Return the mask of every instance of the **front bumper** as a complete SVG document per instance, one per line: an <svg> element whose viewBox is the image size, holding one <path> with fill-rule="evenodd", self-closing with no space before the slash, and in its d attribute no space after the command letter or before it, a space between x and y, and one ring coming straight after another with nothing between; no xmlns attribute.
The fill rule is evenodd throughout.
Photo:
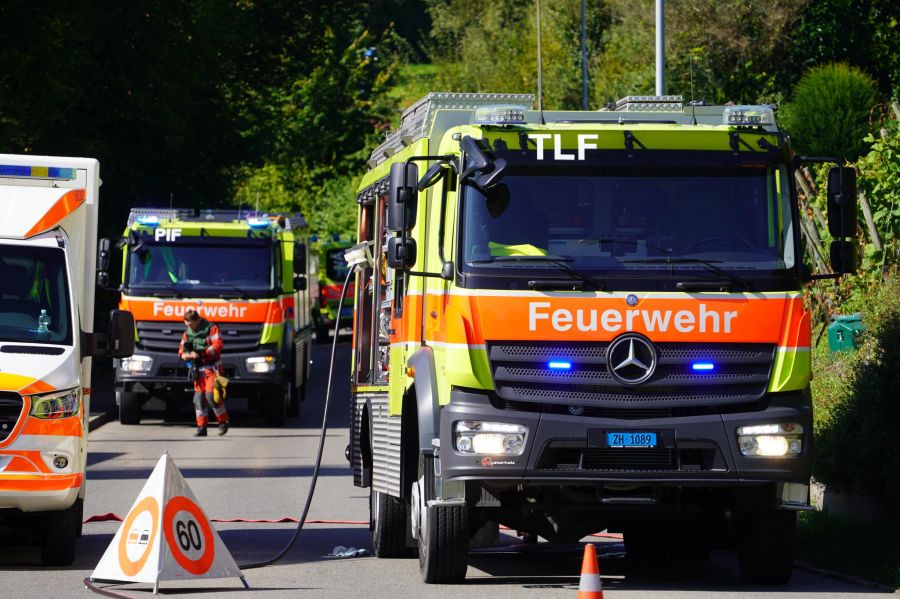
<svg viewBox="0 0 900 599"><path fill-rule="evenodd" d="M0 509L15 509L25 512L65 510L73 504L84 481L81 447L85 440L80 437L56 434L27 434L23 433L17 435L11 444L0 450ZM53 466L53 458L64 455L69 463L62 469Z"/></svg>
<svg viewBox="0 0 900 599"><path fill-rule="evenodd" d="M774 394L766 398L759 410L716 414L704 414L648 419L602 418L536 411L518 411L498 409L491 404L488 393L453 390L449 404L442 409L440 429L440 456L443 481L477 481L491 483L495 486L526 485L551 486L593 484L600 482L683 486L733 486L784 483L809 484L811 460L812 413L808 393ZM528 429L524 452L519 456L476 456L462 454L454 448L453 425L460 420L476 420L525 425ZM738 448L736 431L739 426L779 422L797 422L804 428L803 449L799 456L787 458L744 457ZM634 448L606 448L602 446L606 431L657 432L662 444L657 449Z"/></svg>
<svg viewBox="0 0 900 599"><path fill-rule="evenodd" d="M281 384L285 378L283 362L275 351L252 351L254 352L225 353L221 360L223 374L234 384ZM175 353L138 350L134 354L153 358L150 370L141 372L122 370L122 360L115 360L117 382L141 382L147 384L189 384L187 366ZM276 368L268 373L254 373L247 370L246 359L252 357L261 357L269 355L275 358Z"/></svg>

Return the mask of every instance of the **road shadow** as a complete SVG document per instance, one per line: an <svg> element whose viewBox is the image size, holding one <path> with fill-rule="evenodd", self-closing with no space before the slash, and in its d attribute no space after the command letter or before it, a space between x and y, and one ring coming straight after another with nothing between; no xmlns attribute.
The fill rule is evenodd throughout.
<svg viewBox="0 0 900 599"><path fill-rule="evenodd" d="M597 542L599 569L605 590L652 591L671 591L737 593L755 592L768 595L786 593L871 593L873 589L855 584L838 584L835 588L823 589L822 580L796 570L789 585L780 586L755 586L742 583L735 554L728 551L715 551L709 560L701 561L671 560L645 561L629 559L624 550L624 543L618 542ZM470 566L479 571L473 573L471 567L466 581L466 585L508 585L531 589L552 588L577 590L584 545L540 543L532 545L517 543L503 547L481 550L470 555Z"/></svg>

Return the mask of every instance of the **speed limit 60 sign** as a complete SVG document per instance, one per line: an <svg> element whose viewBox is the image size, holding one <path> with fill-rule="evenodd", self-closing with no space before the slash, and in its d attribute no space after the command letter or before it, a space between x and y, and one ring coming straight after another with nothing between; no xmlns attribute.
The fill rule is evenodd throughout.
<svg viewBox="0 0 900 599"><path fill-rule="evenodd" d="M201 509L189 498L182 496L174 496L168 500L163 512L163 532L172 555L176 562L189 573L200 576L207 572L215 560L215 544L212 530Z"/></svg>

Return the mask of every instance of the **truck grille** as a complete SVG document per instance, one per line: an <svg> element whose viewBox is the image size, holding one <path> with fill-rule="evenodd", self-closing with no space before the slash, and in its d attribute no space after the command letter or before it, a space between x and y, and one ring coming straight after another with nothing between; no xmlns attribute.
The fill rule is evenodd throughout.
<svg viewBox="0 0 900 599"><path fill-rule="evenodd" d="M21 416L23 405L23 398L16 393L8 392L0 392L0 441L6 440L15 428L16 424Z"/></svg>
<svg viewBox="0 0 900 599"><path fill-rule="evenodd" d="M184 329L183 323L178 322L137 321L136 326L138 338L136 347L141 350L168 353L177 353ZM257 351L259 347L263 323L223 323L218 325L224 343L223 354Z"/></svg>
<svg viewBox="0 0 900 599"><path fill-rule="evenodd" d="M767 388L775 352L774 344L721 344L665 343L655 344L658 355L657 369L649 380L637 385L623 385L608 372L606 357L607 343L524 343L502 342L488 345L492 375L498 396L506 401L537 403L547 405L572 405L601 408L644 409L726 405L755 402L762 398ZM691 363L698 360L715 362L715 370L708 372L693 372ZM571 371L550 370L547 362L562 358L571 363Z"/></svg>

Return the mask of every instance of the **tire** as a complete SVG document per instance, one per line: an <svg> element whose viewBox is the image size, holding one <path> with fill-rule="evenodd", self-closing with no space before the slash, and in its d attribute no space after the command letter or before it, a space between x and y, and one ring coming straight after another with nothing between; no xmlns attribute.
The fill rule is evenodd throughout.
<svg viewBox="0 0 900 599"><path fill-rule="evenodd" d="M260 396L260 400L264 403L263 409L263 413L266 424L271 427L283 427L286 421L288 409L290 401L290 392L289 385L280 387L276 386L271 388L270 392L265 392Z"/></svg>
<svg viewBox="0 0 900 599"><path fill-rule="evenodd" d="M138 394L134 392L131 384L124 382L118 391L119 395L119 422L124 425L135 425L140 424L141 418L141 402Z"/></svg>
<svg viewBox="0 0 900 599"><path fill-rule="evenodd" d="M83 511L83 504L80 498L66 510L46 512L43 517L44 526L41 549L41 563L46 566L69 566L74 562L77 533Z"/></svg>
<svg viewBox="0 0 900 599"><path fill-rule="evenodd" d="M370 528L372 532L372 541L375 555L380 558L389 558L406 557L410 553L407 543L407 528L409 520L408 509L405 501L374 490L370 489Z"/></svg>
<svg viewBox="0 0 900 599"><path fill-rule="evenodd" d="M411 521L416 530L415 536L418 542L418 552L420 571L423 582L430 584L450 584L464 581L468 565L469 538L470 534L468 526L468 509L465 505L457 506L427 505L428 496L427 478L434 476L427 470L423 473L420 465L419 480L412 484L411 501L417 502L418 508L413 510ZM419 463L424 463L420 457Z"/></svg>
<svg viewBox="0 0 900 599"><path fill-rule="evenodd" d="M765 510L740 514L736 522L736 539L738 559L742 579L748 584L785 585L790 579L793 568L796 537L797 520L795 512L784 510Z"/></svg>

